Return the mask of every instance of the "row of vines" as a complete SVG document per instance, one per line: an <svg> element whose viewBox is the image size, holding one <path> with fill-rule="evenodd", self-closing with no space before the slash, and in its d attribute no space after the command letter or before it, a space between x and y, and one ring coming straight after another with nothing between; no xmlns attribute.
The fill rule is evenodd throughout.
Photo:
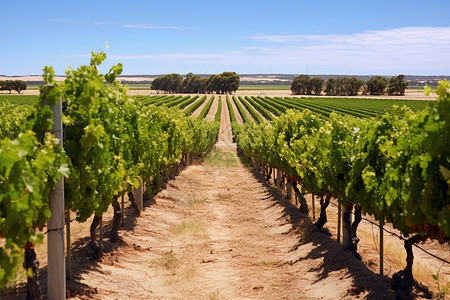
<svg viewBox="0 0 450 300"><path fill-rule="evenodd" d="M219 122L207 122L200 118L189 117L180 110L197 100L198 97L180 97L167 102L161 107L126 96L126 88L115 80L122 71L122 64L114 65L107 74L99 73L98 67L107 56L102 52L92 55L90 65L81 66L75 70L68 68L66 72L67 78L59 84L53 80L54 70L50 67L45 67L43 77L45 85L40 88L39 103L32 109L23 109L24 113L18 108L3 103L0 107L1 131L0 146L0 286L11 280L24 260L24 255L33 254L34 245L44 240L42 232L50 216L49 195L58 180L64 176L65 208L76 213L77 222L85 222L89 217L94 216L91 228L91 243L96 255L101 256L102 247L95 238L95 229L104 214L112 204L116 216L121 208L117 199L126 193L133 202L132 190L141 185L145 186L148 194L154 194L161 188L170 175L179 171L185 156L204 156L217 141ZM54 105L62 100L62 120L64 127L63 148L51 132L54 114L48 105ZM111 240L117 240L117 227L120 221L115 216ZM26 265L29 277L33 275L31 267ZM162 97L146 100L156 102L166 97Z"/></svg>
<svg viewBox="0 0 450 300"><path fill-rule="evenodd" d="M320 228L327 222L326 209L332 198L336 199L343 208L343 227L350 239L345 246L357 255L357 228L363 214L371 215L382 225L389 222L404 235L407 254L407 267L393 276L393 286L400 296L411 291L414 280L412 276L413 255L411 245L431 238L445 244L450 238L450 82L442 81L436 91L440 98L422 110L406 108L394 108L389 112L383 113L376 108L354 106L345 113L338 112L332 104L315 106L307 101L285 98L253 97L246 100L261 112L265 110L278 117L270 117L270 122L247 122L243 126L237 123L231 101L227 99L234 137L238 145L239 152L261 169L274 168L284 173L286 179L294 189L300 200L300 209L306 213L309 209L303 195L309 192L320 197L321 213L316 225ZM237 99L233 99L240 114L242 110ZM354 210L355 220L351 223L350 214Z"/></svg>

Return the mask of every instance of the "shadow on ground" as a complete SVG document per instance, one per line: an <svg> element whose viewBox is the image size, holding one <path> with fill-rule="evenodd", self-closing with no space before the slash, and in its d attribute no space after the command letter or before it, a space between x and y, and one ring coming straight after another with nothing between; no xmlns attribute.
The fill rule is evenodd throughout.
<svg viewBox="0 0 450 300"><path fill-rule="evenodd" d="M315 261L320 263L315 263L313 268L307 269L306 271L318 274L316 278L311 284L314 285L324 280L332 273L338 273L346 277L350 276L352 280L352 287L348 291L347 297L355 297L363 295L364 299L395 299L394 293L390 287L390 278L375 273L369 269L349 251L345 251L339 243L331 238L330 234L326 229L318 230L308 217L300 212L297 206L293 204L276 188L266 181L266 178L254 168L249 169L255 178L266 188L267 197L272 199L272 206L281 206L283 215L280 219L284 218L292 225L290 232L294 231L299 237L299 242L290 250L299 253L299 257L293 261L287 262L287 264L293 265L308 261ZM308 252L302 251L301 247L312 250Z"/></svg>

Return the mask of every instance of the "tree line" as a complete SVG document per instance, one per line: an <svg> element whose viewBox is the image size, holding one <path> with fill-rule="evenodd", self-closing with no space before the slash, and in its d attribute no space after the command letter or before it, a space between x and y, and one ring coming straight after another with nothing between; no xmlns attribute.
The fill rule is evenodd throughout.
<svg viewBox="0 0 450 300"><path fill-rule="evenodd" d="M291 87L292 93L300 95L312 95L312 93L319 95L323 92L328 96L355 96L361 91L363 95L382 95L386 94L391 95L404 95L408 82L404 80L405 76L403 74L389 78L377 75L372 77L366 82L353 76L354 77L347 77L329 78L326 82L320 77L310 77L307 75L302 74L294 78Z"/></svg>
<svg viewBox="0 0 450 300"><path fill-rule="evenodd" d="M27 88L27 84L25 81L19 80L7 80L3 81L0 81L0 91L2 90L6 90L10 92L11 94L12 90L13 90L19 93Z"/></svg>
<svg viewBox="0 0 450 300"><path fill-rule="evenodd" d="M174 73L155 78L152 82L151 89L153 90L162 91L170 93L209 93L226 94L234 92L240 87L240 76L234 72L223 72L223 73L210 76L211 77L202 77L189 72L184 79L180 74Z"/></svg>

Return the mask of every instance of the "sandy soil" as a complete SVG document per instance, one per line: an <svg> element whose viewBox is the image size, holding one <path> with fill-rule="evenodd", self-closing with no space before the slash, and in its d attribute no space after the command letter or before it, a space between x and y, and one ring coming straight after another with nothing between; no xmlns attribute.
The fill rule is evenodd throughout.
<svg viewBox="0 0 450 300"><path fill-rule="evenodd" d="M195 117L199 116L199 115L210 99L211 97L211 95L207 96L206 100L193 112L192 116L196 116ZM191 104L192 106L195 102ZM187 109L187 108L188 107L184 108ZM200 96L199 99L201 98Z"/></svg>
<svg viewBox="0 0 450 300"><path fill-rule="evenodd" d="M213 121L215 120L215 115L218 109L219 99L220 96L215 96L214 100L211 106L207 116L206 115L206 120ZM223 98L222 101L223 103Z"/></svg>
<svg viewBox="0 0 450 300"><path fill-rule="evenodd" d="M121 241L115 244L105 240L105 256L98 261L86 259L90 249L86 247L89 223L77 224L73 230L73 257L74 277L68 284L68 292L71 299L393 299L389 278L378 275L370 266L371 255L376 255L375 251L361 247L361 255L368 258L361 262L341 247L327 231L315 231L309 218L300 214L297 208L279 192L271 186L264 183L264 179L242 164L237 157L232 137L226 102L222 100L222 119L219 138L215 151L223 159L198 162L188 167L151 201L145 201L146 208L140 217L135 217L131 208L127 206L124 224L120 231ZM335 232L336 227L332 211L327 226L330 232ZM111 210L104 217L104 228L106 233L110 228ZM39 275L45 294L45 261ZM23 289L19 289L19 296L3 297L9 299L23 299Z"/></svg>
<svg viewBox="0 0 450 300"><path fill-rule="evenodd" d="M262 120L267 121L267 120L256 108L252 106L254 110L256 113L257 114L259 115ZM254 119L248 111L246 108L245 110L250 118L253 119ZM243 107L244 109L245 107L242 103L242 101L240 101L240 102ZM251 105L250 102L247 101L247 103ZM242 98L244 98L243 96ZM244 100L246 100L245 98Z"/></svg>
<svg viewBox="0 0 450 300"><path fill-rule="evenodd" d="M244 124L244 122L241 115L240 114L238 109L231 96L230 95L229 100L230 102L237 121L240 125ZM226 96L225 99L224 97L226 104Z"/></svg>

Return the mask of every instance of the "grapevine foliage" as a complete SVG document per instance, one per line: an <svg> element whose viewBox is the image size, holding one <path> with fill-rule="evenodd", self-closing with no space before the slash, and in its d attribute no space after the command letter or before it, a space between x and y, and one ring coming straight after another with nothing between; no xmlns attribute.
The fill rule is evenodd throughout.
<svg viewBox="0 0 450 300"><path fill-rule="evenodd" d="M50 217L48 202L49 194L61 176L65 177L65 205L76 213L78 221L84 222L92 215L101 216L115 199L143 182L149 185L176 162L180 162L183 154L203 155L209 151L217 140L219 124L184 116L180 110L141 104L126 96L126 89L115 80L122 71L121 63L112 67L107 74L100 74L97 67L106 59L106 55L102 52L93 55L89 65L81 66L75 70L68 68L66 72L67 78L59 84L53 80L54 72L51 67L45 67L43 77L45 85L40 88L39 102L29 115L21 117L22 125L12 124L2 125L0 147L0 234L4 242L0 248L0 285L10 281L23 260L24 247L28 242L32 244L42 241L42 234L37 234L37 229L42 229ZM48 105L55 105L61 98L63 106L62 120L65 128L64 151L59 145L59 141L50 133L53 122L53 114ZM0 120L4 119L3 104L0 108Z"/></svg>
<svg viewBox="0 0 450 300"><path fill-rule="evenodd" d="M16 130L0 140L0 235L4 241L0 250L0 285L4 284L11 280L23 260L24 250L27 243L34 244L43 240L43 235L39 233L38 229L42 230L50 216L49 205L48 201L50 192L54 189L55 183L63 176L68 176L68 159L61 147L58 140L51 134L52 112L48 106L36 106L32 115L28 117L28 121L25 120L25 116L21 114L22 122L20 130ZM38 125L40 130L33 130Z"/></svg>
<svg viewBox="0 0 450 300"><path fill-rule="evenodd" d="M291 110L267 124L246 124L242 127L235 124L233 130L240 148L245 155L256 162L280 169L290 177L299 182L306 191L321 196L328 194L337 197L342 204L352 203L360 206L364 213L372 215L382 223L389 222L406 236L414 234L428 235L442 242L450 239L450 200L449 196L450 170L450 85L448 81L442 81L437 89L439 99L423 110L414 112L407 108L398 108L377 118L362 119L331 113L327 119L320 118L314 113L306 109L302 111Z"/></svg>

